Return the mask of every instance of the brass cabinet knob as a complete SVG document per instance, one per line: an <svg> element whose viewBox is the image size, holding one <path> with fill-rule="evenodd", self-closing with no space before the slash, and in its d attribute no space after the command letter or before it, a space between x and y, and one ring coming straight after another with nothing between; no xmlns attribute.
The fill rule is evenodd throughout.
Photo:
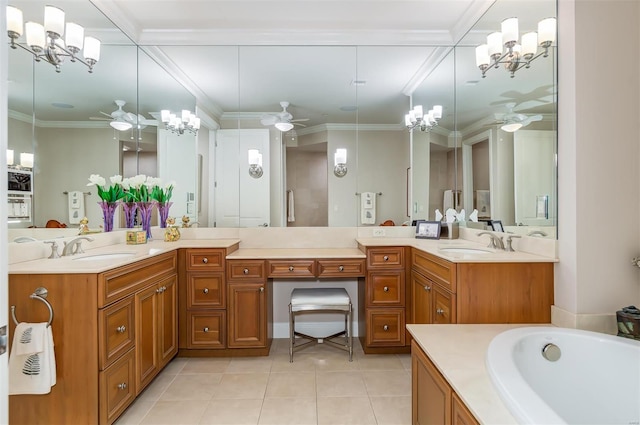
<svg viewBox="0 0 640 425"><path fill-rule="evenodd" d="M118 383L117 387L119 390L123 390L127 388L127 383L125 382L123 382L119 384Z"/></svg>
<svg viewBox="0 0 640 425"><path fill-rule="evenodd" d="M209 293L209 289L208 288L204 288L203 291L204 294L208 294Z"/></svg>
<svg viewBox="0 0 640 425"><path fill-rule="evenodd" d="M384 325L383 328L384 331L388 331L389 329L388 325Z"/></svg>
<svg viewBox="0 0 640 425"><path fill-rule="evenodd" d="M208 263L208 258L206 257L205 256L202 260L203 263L206 264Z"/></svg>
<svg viewBox="0 0 640 425"><path fill-rule="evenodd" d="M343 272L344 270L344 266L340 265L338 268L339 273L340 272Z"/></svg>
<svg viewBox="0 0 640 425"><path fill-rule="evenodd" d="M116 331L119 333L124 333L126 330L126 326L124 325L122 325L118 327L117 326Z"/></svg>

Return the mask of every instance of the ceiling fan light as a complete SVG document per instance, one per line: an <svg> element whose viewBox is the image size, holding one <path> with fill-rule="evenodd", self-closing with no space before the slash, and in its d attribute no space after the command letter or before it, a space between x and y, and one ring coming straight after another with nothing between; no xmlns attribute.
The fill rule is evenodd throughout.
<svg viewBox="0 0 640 425"><path fill-rule="evenodd" d="M522 123L518 122L507 122L500 127L502 131L510 132L514 132L522 128Z"/></svg>
<svg viewBox="0 0 640 425"><path fill-rule="evenodd" d="M292 124L288 122L279 122L275 123L275 126L279 131L284 132L291 130L294 127L293 124Z"/></svg>
<svg viewBox="0 0 640 425"><path fill-rule="evenodd" d="M132 124L128 122L121 120L122 119L118 119L110 122L110 126L115 129L119 131L124 131L128 130L132 128Z"/></svg>

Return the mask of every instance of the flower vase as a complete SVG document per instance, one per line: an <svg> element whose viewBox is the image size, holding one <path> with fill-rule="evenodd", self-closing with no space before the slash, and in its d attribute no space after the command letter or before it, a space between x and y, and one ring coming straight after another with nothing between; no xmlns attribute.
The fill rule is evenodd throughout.
<svg viewBox="0 0 640 425"><path fill-rule="evenodd" d="M115 211L118 205L119 204L115 202L110 202L102 201L98 203L102 209L103 215L103 226L104 232L111 232L113 229L113 223L114 219Z"/></svg>
<svg viewBox="0 0 640 425"><path fill-rule="evenodd" d="M173 203L171 202L158 202L157 205L159 215L160 227L165 229L167 225L166 222L169 214L169 210Z"/></svg>
<svg viewBox="0 0 640 425"><path fill-rule="evenodd" d="M143 230L145 230L146 234L147 240L152 240L151 229L151 219L153 208L153 202L137 202L137 208L140 213L141 221Z"/></svg>
<svg viewBox="0 0 640 425"><path fill-rule="evenodd" d="M137 203L133 202L121 202L124 214L126 228L133 228L135 225L136 214L137 208Z"/></svg>

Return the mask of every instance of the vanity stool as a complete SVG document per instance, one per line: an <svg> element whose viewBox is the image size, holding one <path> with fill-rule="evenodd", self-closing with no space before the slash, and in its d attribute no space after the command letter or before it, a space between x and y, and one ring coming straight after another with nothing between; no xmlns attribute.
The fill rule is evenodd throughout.
<svg viewBox="0 0 640 425"><path fill-rule="evenodd" d="M295 288L291 294L289 309L289 325L290 335L289 348L290 362L293 362L293 353L299 349L310 344L315 344L320 339L324 342L345 350L349 352L349 361L352 361L353 350L352 329L352 304L349 296L347 292L344 288ZM310 336L299 332L295 331L295 316L304 313L331 313L338 312L345 314L345 330L332 335L320 338ZM333 339L344 335L346 338L346 345L332 340ZM296 345L295 340L296 336L307 339L308 341Z"/></svg>

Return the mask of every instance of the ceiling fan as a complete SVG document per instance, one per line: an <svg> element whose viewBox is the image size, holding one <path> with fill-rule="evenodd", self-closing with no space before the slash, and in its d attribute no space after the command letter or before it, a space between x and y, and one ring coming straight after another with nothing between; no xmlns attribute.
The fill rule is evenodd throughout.
<svg viewBox="0 0 640 425"><path fill-rule="evenodd" d="M141 129L152 123L145 119L142 115L124 111L123 106L127 103L122 100L115 100L114 102L119 108L110 113L99 111L102 115L109 118L97 117L90 117L91 120L102 120L109 121L110 126L119 131L125 131L131 129L134 125Z"/></svg>
<svg viewBox="0 0 640 425"><path fill-rule="evenodd" d="M512 102L504 104L507 110L505 114L500 113L494 114L498 124L501 124L500 129L507 132L514 132L528 125L532 122L542 120L543 116L539 114L535 115L527 115L515 112L514 109L517 103Z"/></svg>
<svg viewBox="0 0 640 425"><path fill-rule="evenodd" d="M305 127L305 125L300 123L300 122L309 120L309 118L305 118L293 119L293 116L287 110L287 108L290 104L286 101L281 101L280 104L283 109L282 111L276 113L272 113L264 114L261 119L261 123L266 126L273 125L282 132L286 132L290 130L295 126Z"/></svg>

